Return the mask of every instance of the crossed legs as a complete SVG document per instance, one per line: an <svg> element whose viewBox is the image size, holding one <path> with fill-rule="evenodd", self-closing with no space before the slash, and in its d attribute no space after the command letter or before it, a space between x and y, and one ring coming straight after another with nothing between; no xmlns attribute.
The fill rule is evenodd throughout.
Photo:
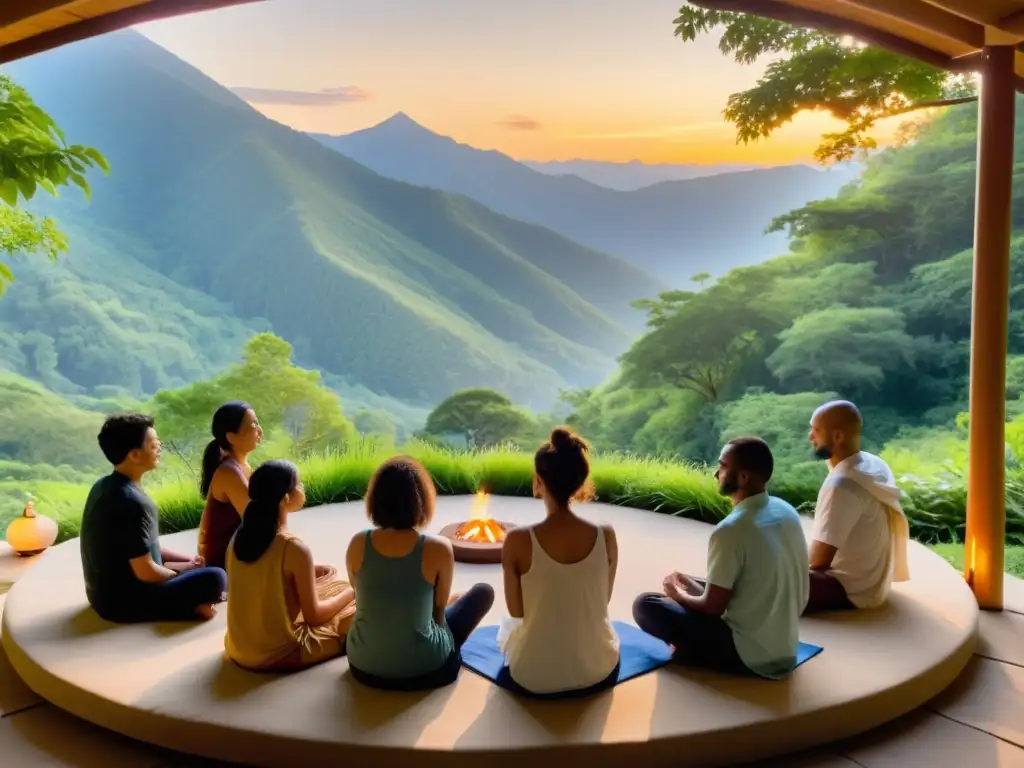
<svg viewBox="0 0 1024 768"><path fill-rule="evenodd" d="M851 610L856 607L849 601L844 587L834 576L827 572L811 569L809 573L810 585L808 603L804 611L804 615L820 612L842 610Z"/></svg>
<svg viewBox="0 0 1024 768"><path fill-rule="evenodd" d="M227 589L227 579L225 570L215 567L194 568L161 583L142 585L131 601L109 606L100 605L94 607L103 619L117 623L131 623L157 621L193 621L211 617L213 604L221 602Z"/></svg>
<svg viewBox="0 0 1024 768"><path fill-rule="evenodd" d="M667 596L655 593L647 593L639 596L633 604L633 617L638 627L647 633L664 641L674 647L676 661L728 673L742 673L747 671L736 650L731 630L721 617L716 617L689 611Z"/></svg>

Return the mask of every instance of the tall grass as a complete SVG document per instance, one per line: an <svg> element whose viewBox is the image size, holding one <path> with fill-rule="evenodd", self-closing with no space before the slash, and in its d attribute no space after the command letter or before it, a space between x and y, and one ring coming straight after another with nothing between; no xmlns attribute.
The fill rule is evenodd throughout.
<svg viewBox="0 0 1024 768"><path fill-rule="evenodd" d="M298 462L309 506L357 500L363 498L373 472L385 458L400 454L410 455L420 460L430 473L440 495L470 494L482 490L496 495L528 496L532 494L533 466L532 454L501 448L478 451L448 449L417 442L406 443L400 450L389 445L365 441L342 451L311 457ZM592 463L592 477L599 500L711 522L721 520L729 510L729 502L718 494L714 480L704 468L648 458L611 454L596 456ZM167 532L197 527L204 503L192 481L174 479L155 486L149 491L160 508L162 529Z"/></svg>
<svg viewBox="0 0 1024 768"><path fill-rule="evenodd" d="M391 444L366 440L340 451L309 457L298 461L310 506L362 499L374 470L387 458L403 452L417 458L428 468L441 495L467 494L482 490L498 495L529 496L532 492L532 454L507 448L473 451L444 448L414 441L397 449ZM599 501L681 516L712 523L721 519L729 512L729 502L717 493L716 484L706 467L666 460L622 454L598 454L592 460L592 476ZM965 522L966 493L963 478L953 473L929 478L906 476L899 479L913 537L926 543L962 541ZM161 509L161 530L166 533L197 527L204 504L191 473L161 468L162 478L146 487ZM39 511L58 518L61 541L78 535L81 505L89 488L85 485L39 483ZM825 471L821 465L780 469L769 490L788 501L802 511L811 511ZM1024 544L1024 473L1015 470L1007 475L1007 543Z"/></svg>

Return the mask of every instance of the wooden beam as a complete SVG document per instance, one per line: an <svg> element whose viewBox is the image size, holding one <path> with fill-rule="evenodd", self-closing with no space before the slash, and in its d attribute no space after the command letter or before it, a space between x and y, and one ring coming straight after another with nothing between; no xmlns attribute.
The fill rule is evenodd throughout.
<svg viewBox="0 0 1024 768"><path fill-rule="evenodd" d="M802 27L818 29L840 35L848 35L869 45L924 62L941 69L950 70L954 69L953 59L948 55L894 34L879 30L867 24L850 20L831 14L792 5L774 0L688 0L694 5L714 10L753 14Z"/></svg>
<svg viewBox="0 0 1024 768"><path fill-rule="evenodd" d="M148 2L73 23L0 47L0 64L6 63L81 40L139 24L182 15L255 2L264 0L150 0Z"/></svg>
<svg viewBox="0 0 1024 768"><path fill-rule="evenodd" d="M998 28L1011 34L1024 37L1024 10L1023 10L1002 18L998 24Z"/></svg>
<svg viewBox="0 0 1024 768"><path fill-rule="evenodd" d="M978 0L926 0L931 4L945 10L986 26L998 27L999 17L989 4Z"/></svg>
<svg viewBox="0 0 1024 768"><path fill-rule="evenodd" d="M1005 404L1011 248L1013 167L1015 132L1015 46L986 47L980 90L971 323L969 418L969 453L964 573L982 609L1003 609L1003 579L1006 516L1005 503Z"/></svg>
<svg viewBox="0 0 1024 768"><path fill-rule="evenodd" d="M980 50L986 43L984 26L980 24L921 0L833 0L847 7L867 10L871 12L941 36L969 47Z"/></svg>
<svg viewBox="0 0 1024 768"><path fill-rule="evenodd" d="M75 0L15 0L17 1L0 4L0 28L8 26L20 21L66 6L71 6Z"/></svg>

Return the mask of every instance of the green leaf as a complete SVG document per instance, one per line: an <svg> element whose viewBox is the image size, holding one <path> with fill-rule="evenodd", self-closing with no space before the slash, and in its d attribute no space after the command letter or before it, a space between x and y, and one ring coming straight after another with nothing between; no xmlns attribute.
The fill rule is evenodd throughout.
<svg viewBox="0 0 1024 768"><path fill-rule="evenodd" d="M13 208L17 205L19 192L17 183L13 179L5 178L0 183L0 197L5 203Z"/></svg>
<svg viewBox="0 0 1024 768"><path fill-rule="evenodd" d="M68 175L72 182L81 189L86 196L87 200L91 198L91 192L90 187L86 179L81 173L71 172Z"/></svg>
<svg viewBox="0 0 1024 768"><path fill-rule="evenodd" d="M105 172L109 173L110 167L108 162L104 155L97 150L91 147L84 147L83 150L84 154L88 157L100 168Z"/></svg>
<svg viewBox="0 0 1024 768"><path fill-rule="evenodd" d="M815 155L820 162L846 160L875 146L868 134L877 121L912 110L915 103L931 103L975 93L975 85L961 74L951 74L926 64L871 47L849 46L837 35L798 28L782 22L741 13L709 11L683 5L675 22L675 35L687 43L717 30L720 34L718 49L741 64L752 64L765 57L771 57L755 87L729 96L723 116L737 127L737 140L744 143L765 139L804 111L824 111L847 123L847 131L825 135Z"/></svg>
<svg viewBox="0 0 1024 768"><path fill-rule="evenodd" d="M92 193L85 175L90 167L99 167L109 174L109 166L105 157L95 149L82 145L68 146L65 135L50 115L33 101L27 91L5 75L0 74L0 200L6 205L0 205L0 254L39 253L53 259L68 248L68 239L52 219L36 217L18 208L19 200L32 200L39 188L56 197L60 187L72 184L80 188L88 200ZM5 283L14 280L9 266L0 264L0 293Z"/></svg>
<svg viewBox="0 0 1024 768"><path fill-rule="evenodd" d="M36 183L34 179L30 177L22 176L17 179L17 184L20 191L25 200L31 200L34 196L36 189Z"/></svg>

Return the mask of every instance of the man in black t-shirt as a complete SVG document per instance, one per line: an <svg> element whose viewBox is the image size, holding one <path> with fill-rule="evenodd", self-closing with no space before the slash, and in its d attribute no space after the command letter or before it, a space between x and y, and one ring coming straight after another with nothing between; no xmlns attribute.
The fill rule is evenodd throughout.
<svg viewBox="0 0 1024 768"><path fill-rule="evenodd" d="M96 482L87 499L82 519L80 538L81 557L88 601L101 617L116 623L209 619L214 615L214 605L222 600L227 584L224 569L203 567L203 560L161 548L158 535L158 509L140 485L143 475L159 465L160 443L151 417L140 414L117 414L107 418L98 437L101 450L114 467L113 473Z"/></svg>

